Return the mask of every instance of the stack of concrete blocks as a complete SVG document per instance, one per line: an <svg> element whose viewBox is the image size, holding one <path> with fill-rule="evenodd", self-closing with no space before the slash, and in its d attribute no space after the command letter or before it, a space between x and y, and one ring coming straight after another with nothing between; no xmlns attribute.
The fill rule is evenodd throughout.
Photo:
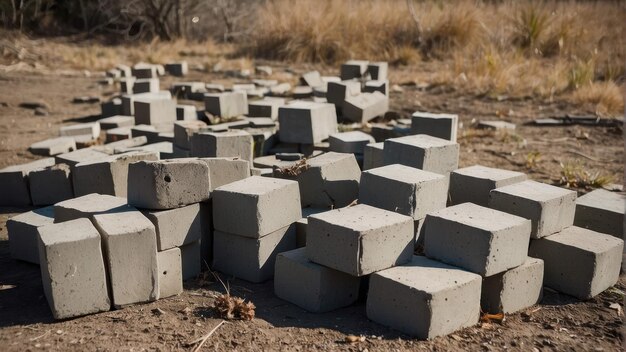
<svg viewBox="0 0 626 352"><path fill-rule="evenodd" d="M409 136L389 139L384 142L384 150L383 152L385 165L400 164L448 176L450 173L458 168L459 152L459 146L457 143L428 135L413 135Z"/></svg>
<svg viewBox="0 0 626 352"><path fill-rule="evenodd" d="M0 205L5 206L24 206L31 205L32 203L29 187L29 183L28 176L31 171L38 170L51 166L55 164L55 158L46 158L19 165L15 165L0 169Z"/></svg>
<svg viewBox="0 0 626 352"><path fill-rule="evenodd" d="M363 170L367 170L379 167L384 166L384 142L379 142L375 143L371 143L366 145L364 149L363 156Z"/></svg>
<svg viewBox="0 0 626 352"><path fill-rule="evenodd" d="M364 171L361 175L359 190L359 202L390 211L413 217L415 242L416 246L422 246L424 238L419 234L426 214L445 208L448 194L448 184L445 176L438 174L398 164L394 164Z"/></svg>
<svg viewBox="0 0 626 352"><path fill-rule="evenodd" d="M410 217L361 204L355 206L323 212L308 217L306 247L281 254L277 260L274 287L277 296L312 312L325 312L353 304L358 298L362 279L375 272L406 263L411 258L413 247L413 223Z"/></svg>
<svg viewBox="0 0 626 352"><path fill-rule="evenodd" d="M224 93L207 93L204 95L205 107L206 112L212 115L221 117L223 119L230 119L237 118L243 115L248 115L248 110L247 95L242 92L226 92Z"/></svg>
<svg viewBox="0 0 626 352"><path fill-rule="evenodd" d="M76 150L77 148L75 139L71 137L55 137L57 138L46 139L46 140L34 143L29 147L29 151L33 154L37 155L50 156L54 156L60 154L67 153Z"/></svg>
<svg viewBox="0 0 626 352"><path fill-rule="evenodd" d="M301 101L296 101L284 106L280 107L278 112L279 130L279 140L283 143L291 143L295 144L301 148L305 148L319 144L328 139L330 135L338 132L337 115L334 107L332 104Z"/></svg>
<svg viewBox="0 0 626 352"><path fill-rule="evenodd" d="M475 165L469 167L461 168L453 171L450 175L449 200L449 205L455 205L468 202L487 207L489 202L489 197L491 190L517 183L525 181L528 177L523 173L519 172L487 167L480 165Z"/></svg>
<svg viewBox="0 0 626 352"><path fill-rule="evenodd" d="M458 115L454 114L438 114L418 111L412 115L411 124L411 134L423 134L455 142L457 141L458 119Z"/></svg>
<svg viewBox="0 0 626 352"><path fill-rule="evenodd" d="M626 211L626 193L611 192L603 189L598 189L576 199L576 211L573 225L598 232L609 234L624 239L625 223L626 219L625 215Z"/></svg>
<svg viewBox="0 0 626 352"><path fill-rule="evenodd" d="M574 226L577 193L573 191L533 181L525 181L495 189L490 192L489 207L511 213L531 220L532 226L529 256L545 261L544 285L560 292L582 299L590 299L616 283L618 279L621 265L624 241L614 236Z"/></svg>
<svg viewBox="0 0 626 352"><path fill-rule="evenodd" d="M364 154L366 145L375 142L373 137L366 133L359 131L350 131L330 135L329 140L329 150L333 152L354 154L361 167L364 161Z"/></svg>
<svg viewBox="0 0 626 352"><path fill-rule="evenodd" d="M298 185L295 181L255 176L216 188L213 194L214 243L213 252L213 268L226 274L256 283L265 281L273 277L275 260L278 253L296 249L296 239L295 222L302 217Z"/></svg>

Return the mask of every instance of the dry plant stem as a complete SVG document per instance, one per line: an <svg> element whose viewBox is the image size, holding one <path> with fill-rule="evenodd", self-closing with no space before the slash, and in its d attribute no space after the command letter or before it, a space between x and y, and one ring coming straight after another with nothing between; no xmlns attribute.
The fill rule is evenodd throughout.
<svg viewBox="0 0 626 352"><path fill-rule="evenodd" d="M225 323L223 319L218 325L214 327L211 331L202 337L189 343L189 345L193 345L197 343L199 344L193 349L193 352L196 352L200 350L204 344L208 339L219 327Z"/></svg>

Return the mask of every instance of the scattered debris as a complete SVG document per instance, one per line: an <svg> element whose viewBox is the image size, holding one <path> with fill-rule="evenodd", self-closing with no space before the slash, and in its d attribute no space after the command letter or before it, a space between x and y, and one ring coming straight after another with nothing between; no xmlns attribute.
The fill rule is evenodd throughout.
<svg viewBox="0 0 626 352"><path fill-rule="evenodd" d="M255 316L255 312L256 306L250 301L246 302L242 298L230 296L230 292L217 297L213 303L213 307L222 318L230 320L236 319L245 320L252 320Z"/></svg>
<svg viewBox="0 0 626 352"><path fill-rule="evenodd" d="M351 344L355 344L360 342L364 342L366 341L366 337L362 335L358 336L354 335L349 335L345 337L344 341L347 343Z"/></svg>
<svg viewBox="0 0 626 352"><path fill-rule="evenodd" d="M505 314L503 313L491 314L487 313L483 313L480 318L481 322L486 323L490 323L495 322L501 324L505 321Z"/></svg>
<svg viewBox="0 0 626 352"><path fill-rule="evenodd" d="M307 158L303 158L297 162L292 166L286 167L284 168L274 167L274 173L278 176L283 176L296 177L303 172L307 170L310 167L307 163Z"/></svg>
<svg viewBox="0 0 626 352"><path fill-rule="evenodd" d="M609 308L616 310L618 316L621 317L624 315L622 307L619 303L613 303L609 305Z"/></svg>
<svg viewBox="0 0 626 352"><path fill-rule="evenodd" d="M33 109L41 108L47 110L51 109L50 108L49 104L48 104L44 101L27 101L19 104L19 107L29 109Z"/></svg>
<svg viewBox="0 0 626 352"><path fill-rule="evenodd" d="M165 310L164 312L163 310L159 308L154 308L156 309L152 309L152 311L151 311L153 315L157 316L161 316L165 314Z"/></svg>

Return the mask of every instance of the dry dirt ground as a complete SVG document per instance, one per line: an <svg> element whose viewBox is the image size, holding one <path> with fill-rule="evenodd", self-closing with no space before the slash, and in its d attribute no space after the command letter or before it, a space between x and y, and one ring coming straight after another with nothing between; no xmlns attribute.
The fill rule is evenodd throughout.
<svg viewBox="0 0 626 352"><path fill-rule="evenodd" d="M418 341L370 321L366 317L363 301L354 306L323 314L310 314L273 296L273 283L252 284L230 279L231 293L251 300L256 306L257 318L252 321L230 321L223 325L208 340L202 350L291 350L302 351L317 350L386 351L422 350L495 350L542 351L561 350L623 351L624 317L613 303L623 306L626 276L622 275L617 285L586 303L546 289L541 304L519 313L508 315L503 323L483 323L431 341ZM224 291L221 284L201 279L186 281L184 294L156 302L59 322L53 320L43 293L38 266L15 261L10 258L5 220L28 209L0 208L0 351L56 350L62 351L77 350L128 351L151 350L191 350L187 344L210 331L220 320L210 308L214 295ZM569 113L580 113L564 102L510 101L463 95L434 87L403 86L403 91L392 93L391 108L407 118L414 110L444 111L458 113L462 122L460 166L468 166L476 163L526 172L535 179L554 184L560 179L561 163L580 163L587 170L612 176L615 183L621 184L624 164L624 147L621 127L537 127L522 125L533 118L559 116ZM83 95L107 96L113 89L96 85L97 78L80 75L0 73L0 168L35 158L26 149L32 143L55 135L60 125L97 119L98 104L71 104L72 97ZM473 120L500 118L518 124L515 133L487 133L471 128ZM36 116L31 110L18 107L22 101L43 100L50 106L48 116ZM223 75L193 71L185 80L226 80ZM366 341L350 344L344 342L347 335L364 335ZM163 88L173 81L170 77L162 81Z"/></svg>

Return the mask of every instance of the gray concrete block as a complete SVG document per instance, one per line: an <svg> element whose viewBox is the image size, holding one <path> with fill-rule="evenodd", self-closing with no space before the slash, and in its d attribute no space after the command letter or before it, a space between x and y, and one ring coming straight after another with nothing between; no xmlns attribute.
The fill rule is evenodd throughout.
<svg viewBox="0 0 626 352"><path fill-rule="evenodd" d="M328 103L333 104L338 108L342 108L346 99L357 96L361 93L361 84L359 81L345 80L346 81L334 82L328 82L327 87L326 96Z"/></svg>
<svg viewBox="0 0 626 352"><path fill-rule="evenodd" d="M346 80L363 77L367 71L369 63L368 61L358 60L350 60L341 65L340 71L340 75L342 80Z"/></svg>
<svg viewBox="0 0 626 352"><path fill-rule="evenodd" d="M199 158L199 160L207 164L209 168L209 173L211 182L210 189L212 191L219 187L250 177L250 167L248 161L235 158L228 158L224 157L222 158Z"/></svg>
<svg viewBox="0 0 626 352"><path fill-rule="evenodd" d="M346 153L363 154L366 145L375 142L373 137L370 135L360 131L351 131L347 132L343 132L330 135L329 139L330 147L330 151L341 153Z"/></svg>
<svg viewBox="0 0 626 352"><path fill-rule="evenodd" d="M370 81L366 81L363 87L363 92L368 93L380 92L386 96L389 96L389 81L387 80L374 80Z"/></svg>
<svg viewBox="0 0 626 352"><path fill-rule="evenodd" d="M337 271L309 261L304 248L281 253L276 257L274 281L274 292L277 297L294 304L310 312L318 313L330 311L353 304L359 298L360 278Z"/></svg>
<svg viewBox="0 0 626 352"><path fill-rule="evenodd" d="M370 279L368 295L366 306L367 317L376 322L424 340L446 335L458 330L478 323L480 312L481 280L480 276L424 257L414 256L409 263L373 274Z"/></svg>
<svg viewBox="0 0 626 352"><path fill-rule="evenodd" d="M114 153L118 154L134 152L144 152L146 153L151 152L158 153L160 159L164 160L167 159L171 159L184 158L188 156L185 150L175 149L173 143L169 142L157 142L136 147L126 148L116 148Z"/></svg>
<svg viewBox="0 0 626 352"><path fill-rule="evenodd" d="M82 162L77 164L72 171L73 188L75 196L81 196L93 193L105 194L114 196L123 197L127 197L129 166L130 164L138 161L155 161L159 160L159 155L155 152L149 152L136 151L123 154L114 155L110 156L106 159L89 162Z"/></svg>
<svg viewBox="0 0 626 352"><path fill-rule="evenodd" d="M225 233L217 230L214 232L213 265L213 269L221 272L250 282L259 283L271 279L274 274L276 256L280 253L292 250L296 248L295 225L291 225L280 229L260 238L252 238Z"/></svg>
<svg viewBox="0 0 626 352"><path fill-rule="evenodd" d="M142 124L153 125L161 123L168 123L176 121L177 117L176 110L176 101L164 99L144 98L136 98L134 102L135 118L136 124Z"/></svg>
<svg viewBox="0 0 626 352"><path fill-rule="evenodd" d="M372 93L362 93L356 96L346 98L342 106L342 113L343 117L352 121L363 123L365 123L379 116L384 116L389 109L389 98L380 92L377 91Z"/></svg>
<svg viewBox="0 0 626 352"><path fill-rule="evenodd" d="M265 156L254 158L253 166L260 168L271 168L275 167L280 168L290 167L296 164L297 160L290 161L288 160L280 160L274 155L269 155Z"/></svg>
<svg viewBox="0 0 626 352"><path fill-rule="evenodd" d="M308 86L313 88L316 87L323 85L324 83L322 80L321 74L317 71L311 71L306 73L305 73L301 76L300 81L300 83Z"/></svg>
<svg viewBox="0 0 626 352"><path fill-rule="evenodd" d="M268 117L274 120L278 120L278 111L281 106L285 105L285 99L277 98L266 98L262 100L252 101L248 103L248 117Z"/></svg>
<svg viewBox="0 0 626 352"><path fill-rule="evenodd" d="M170 100L172 99L172 94L168 91L160 91L155 93L149 93L129 94L123 95L121 99L122 101L122 110L119 114L130 116L135 116L134 104L135 99L151 99L155 100L159 99Z"/></svg>
<svg viewBox="0 0 626 352"><path fill-rule="evenodd" d="M279 134L279 138L281 142L290 143L296 143L313 144L321 142L326 139L332 134L338 132L336 111L334 106L330 104L298 101L279 108L278 120L280 125Z"/></svg>
<svg viewBox="0 0 626 352"><path fill-rule="evenodd" d="M107 130L105 136L105 141L106 143L110 143L119 141L132 138L132 128L130 127L117 127L119 128L115 128Z"/></svg>
<svg viewBox="0 0 626 352"><path fill-rule="evenodd" d="M384 142L377 143L371 143L366 145L363 151L363 170L367 170L384 166Z"/></svg>
<svg viewBox="0 0 626 352"><path fill-rule="evenodd" d="M394 164L365 171L361 174L359 193L359 203L368 205L409 216L416 220L423 219L429 213L446 207L448 188L448 183L445 176L398 164Z"/></svg>
<svg viewBox="0 0 626 352"><path fill-rule="evenodd" d="M423 112L418 111L412 114L411 133L414 134L423 134L456 142L457 138L458 122L458 115L454 114L443 114Z"/></svg>
<svg viewBox="0 0 626 352"><path fill-rule="evenodd" d="M202 224L203 228L200 241L201 249L200 253L201 253L200 259L201 261L200 266L202 271L207 271L212 263L213 255L213 231L214 233L213 219L212 200L211 200L200 203L200 210L202 218Z"/></svg>
<svg viewBox="0 0 626 352"><path fill-rule="evenodd" d="M19 165L15 165L0 169L0 206L24 206L32 204L28 185L28 174L32 171L42 169L46 167L54 165L54 158L46 158Z"/></svg>
<svg viewBox="0 0 626 352"><path fill-rule="evenodd" d="M174 123L174 145L180 148L189 150L191 148L190 143L190 139L193 134L197 132L202 128L206 126L205 122L198 120L184 120L182 121L178 121Z"/></svg>
<svg viewBox="0 0 626 352"><path fill-rule="evenodd" d="M63 163L69 165L72 170L78 163L84 162L88 162L107 159L110 155L103 151L95 148L84 148L72 152L61 154L55 156L54 161L57 164Z"/></svg>
<svg viewBox="0 0 626 352"><path fill-rule="evenodd" d="M450 141L426 135L414 135L410 136L389 139L384 142L384 160L386 165L395 164L400 164L413 167L420 169L445 175L458 168L459 152L460 148L458 144Z"/></svg>
<svg viewBox="0 0 626 352"><path fill-rule="evenodd" d="M388 63L386 62L369 62L368 64L367 71L370 75L372 80L387 80L388 78Z"/></svg>
<svg viewBox="0 0 626 352"><path fill-rule="evenodd" d="M247 96L245 92L227 92L225 93L208 93L204 95L205 109L209 113L213 115L228 119L248 114L248 109Z"/></svg>
<svg viewBox="0 0 626 352"><path fill-rule="evenodd" d="M96 123L84 123L65 126L60 127L59 132L60 136L79 136L88 135L92 137L92 139L97 139L100 134L100 127L99 123L95 122Z"/></svg>
<svg viewBox="0 0 626 352"><path fill-rule="evenodd" d="M54 223L54 213L52 207L45 207L17 215L7 220L6 225L8 236L8 241L11 258L37 264L39 264L38 236L38 228L44 226L50 225Z"/></svg>
<svg viewBox="0 0 626 352"><path fill-rule="evenodd" d="M229 130L231 131L212 133L214 132L200 132L193 135L190 140L191 148L191 156L198 157L238 157L251 163L253 159L253 138L248 132L239 130Z"/></svg>
<svg viewBox="0 0 626 352"><path fill-rule="evenodd" d="M158 161L140 161L129 165L128 180L128 204L147 209L171 209L207 200L210 194L210 186L209 169L206 163L193 159L173 159Z"/></svg>
<svg viewBox="0 0 626 352"><path fill-rule="evenodd" d="M116 115L114 116L108 117L98 120L101 130L108 130L117 128L122 127L131 127L135 125L135 116Z"/></svg>
<svg viewBox="0 0 626 352"><path fill-rule="evenodd" d="M105 251L105 262L108 269L113 305L118 308L131 304L158 300L159 290L159 270L157 260L157 249L155 228L151 222L137 210L131 210L122 212L113 212L93 215L93 223L100 233Z"/></svg>
<svg viewBox="0 0 626 352"><path fill-rule="evenodd" d="M111 304L108 294L107 280L101 245L101 237L90 221L86 219L79 219L59 224L55 224L39 227L39 255L43 289L53 315L55 319L65 319L110 310Z"/></svg>
<svg viewBox="0 0 626 352"><path fill-rule="evenodd" d="M36 155L51 156L70 152L76 150L76 143L74 138L70 137L57 137L34 143L30 145L29 150L31 153Z"/></svg>
<svg viewBox="0 0 626 352"><path fill-rule="evenodd" d="M160 83L158 78L148 78L144 79L137 79L134 83L132 89L133 94L148 93L157 93L160 89Z"/></svg>
<svg viewBox="0 0 626 352"><path fill-rule="evenodd" d="M306 234L308 223L308 216L324 212L331 209L319 208L302 208L302 214L303 218L295 222L296 230L296 244L297 248L301 248L306 246Z"/></svg>
<svg viewBox="0 0 626 352"><path fill-rule="evenodd" d="M28 177L29 181L29 185L32 203L36 206L51 205L74 197L71 175L69 166L65 164L58 164L39 170L31 171Z"/></svg>
<svg viewBox="0 0 626 352"><path fill-rule="evenodd" d="M123 94L132 94L133 92L133 88L134 84L137 79L136 77L130 76L128 77L124 77L119 79L120 87L120 92Z"/></svg>
<svg viewBox="0 0 626 352"><path fill-rule="evenodd" d="M107 195L102 195L94 193L60 202L54 205L54 223L64 222L81 218L93 218L94 215L108 213L118 213L135 209L129 206L125 198L118 197Z"/></svg>
<svg viewBox="0 0 626 352"><path fill-rule="evenodd" d="M405 263L410 260L413 250L414 227L412 218L399 214L361 204L355 206L333 210L313 215L308 217L307 234L307 256L311 261L354 276L362 276Z"/></svg>
<svg viewBox="0 0 626 352"><path fill-rule="evenodd" d="M209 220L202 218L206 215L201 212L200 204L197 203L174 209L157 211L153 210L145 210L141 212L154 224L156 231L157 247L160 252L171 248L178 247L198 241L202 238L202 232L208 227L205 223Z"/></svg>
<svg viewBox="0 0 626 352"><path fill-rule="evenodd" d="M131 68L132 77L133 76L140 79L151 78L157 78L158 74L157 65L150 64L144 63L138 63Z"/></svg>
<svg viewBox="0 0 626 352"><path fill-rule="evenodd" d="M93 147L94 150L111 155L114 154L116 149L126 148L130 148L140 146L147 144L147 137L143 136L136 137L120 140L113 142L107 143L103 145Z"/></svg>
<svg viewBox="0 0 626 352"><path fill-rule="evenodd" d="M576 199L576 209L574 225L595 231L610 234L619 238L624 238L624 227L626 208L626 194L622 193L612 192L601 189L597 189Z"/></svg>
<svg viewBox="0 0 626 352"><path fill-rule="evenodd" d="M490 191L497 188L525 181L527 178L526 174L519 172L487 167L479 165L476 165L455 170L450 175L450 188L449 192L450 200L450 204L454 205L469 202L483 206L488 206Z"/></svg>
<svg viewBox="0 0 626 352"><path fill-rule="evenodd" d="M253 238L259 238L289 225L302 218L298 183L294 181L255 176L225 185L214 190L213 195L213 216L215 229L226 233Z"/></svg>
<svg viewBox="0 0 626 352"><path fill-rule="evenodd" d="M180 61L182 62L172 63L166 64L164 67L166 72L173 76L177 76L179 77L184 76L188 74L188 65L186 61Z"/></svg>
<svg viewBox="0 0 626 352"><path fill-rule="evenodd" d="M312 88L308 86L295 86L292 91L292 97L295 99L307 99L313 96L313 88Z"/></svg>
<svg viewBox="0 0 626 352"><path fill-rule="evenodd" d="M540 302L542 297L544 266L543 260L529 257L522 265L499 274L484 278L482 283L481 304L482 311L493 314L502 313L513 313L532 306Z"/></svg>
<svg viewBox="0 0 626 352"><path fill-rule="evenodd" d="M193 121L197 121L198 119L198 115L196 107L193 105L176 105L176 120L181 121L186 121L184 120Z"/></svg>
<svg viewBox="0 0 626 352"><path fill-rule="evenodd" d="M491 276L523 264L527 256L531 227L530 221L521 217L469 203L465 203L429 213L425 218L424 225L425 242L424 247L426 256L467 270L485 276Z"/></svg>
<svg viewBox="0 0 626 352"><path fill-rule="evenodd" d="M570 226L558 233L536 240L532 240L529 249L529 256L544 260L544 285L560 292L582 299L588 299L597 295L616 283L619 276L624 246L624 241L613 236L573 226Z"/></svg>
<svg viewBox="0 0 626 352"><path fill-rule="evenodd" d="M196 241L185 245L180 247L181 252L182 268L182 276L183 280L189 280L187 279L197 278L201 271L202 259L201 251L202 247L200 241Z"/></svg>
<svg viewBox="0 0 626 352"><path fill-rule="evenodd" d="M101 116L104 118L108 117L122 114L122 99L118 98L114 98L110 100L111 101L101 103L100 105L101 109Z"/></svg>
<svg viewBox="0 0 626 352"><path fill-rule="evenodd" d="M526 218L532 220L532 229L531 238L539 238L553 234L573 224L575 213L575 205L577 193L574 191L529 180L494 189L490 193L489 207Z"/></svg>
<svg viewBox="0 0 626 352"><path fill-rule="evenodd" d="M159 299L170 297L182 293L183 289L181 252L179 248L171 248L157 253L157 262L159 274Z"/></svg>

